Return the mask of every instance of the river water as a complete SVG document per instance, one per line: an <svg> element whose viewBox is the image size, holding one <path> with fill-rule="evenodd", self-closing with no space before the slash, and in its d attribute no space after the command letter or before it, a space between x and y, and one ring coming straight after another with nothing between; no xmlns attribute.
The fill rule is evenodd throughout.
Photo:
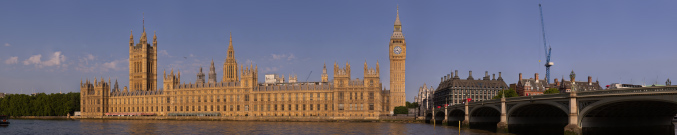
<svg viewBox="0 0 677 135"><path fill-rule="evenodd" d="M12 135L19 134L123 134L228 134L330 134L363 134L368 135L391 134L395 135L404 134L442 135L455 134L459 133L456 127L446 126L435 126L430 124L418 123L391 123L369 122L269 122L247 121L185 121L163 120L98 120L94 119L80 120L40 120L10 119L11 124L8 126L0 126L0 134ZM495 133L479 130L461 130L460 134L469 135L495 135Z"/></svg>

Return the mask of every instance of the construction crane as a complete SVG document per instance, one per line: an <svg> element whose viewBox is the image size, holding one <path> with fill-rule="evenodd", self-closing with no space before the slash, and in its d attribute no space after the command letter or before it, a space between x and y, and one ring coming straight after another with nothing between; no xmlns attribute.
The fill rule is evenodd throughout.
<svg viewBox="0 0 677 135"><path fill-rule="evenodd" d="M544 27L544 22L542 10L541 4L539 4L540 17L541 21L542 31L543 41L545 52L546 61L545 63L546 71L546 75L545 79L546 83L549 83L550 75L550 67L554 65L554 63L550 61L551 55L551 47L547 46L546 37Z"/></svg>
<svg viewBox="0 0 677 135"><path fill-rule="evenodd" d="M305 82L308 82L309 77L312 73L312 71L310 71L309 75L307 77Z"/></svg>

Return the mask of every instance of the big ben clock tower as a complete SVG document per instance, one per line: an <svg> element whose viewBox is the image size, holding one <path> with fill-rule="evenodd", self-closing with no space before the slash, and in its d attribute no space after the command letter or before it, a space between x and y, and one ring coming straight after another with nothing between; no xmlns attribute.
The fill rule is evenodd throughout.
<svg viewBox="0 0 677 135"><path fill-rule="evenodd" d="M396 19L394 25L394 30L392 35L390 39L389 48L390 70L390 91L391 95L390 100L390 106L389 110L393 110L396 106L405 106L406 97L405 92L405 86L406 54L406 43L403 33L402 35L401 23L399 17L399 8L398 6Z"/></svg>

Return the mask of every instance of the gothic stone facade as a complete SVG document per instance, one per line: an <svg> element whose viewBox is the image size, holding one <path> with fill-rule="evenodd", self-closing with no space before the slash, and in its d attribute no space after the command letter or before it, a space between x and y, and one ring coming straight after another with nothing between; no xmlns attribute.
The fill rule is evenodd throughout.
<svg viewBox="0 0 677 135"><path fill-rule="evenodd" d="M133 35L130 35L130 88L119 89L116 82L112 89L110 79L107 81L95 79L92 83L89 79L80 83L81 93L81 105L82 115L86 117L132 115L187 116L278 116L309 117L313 116L330 117L336 119L378 119L379 115L390 115L394 106L403 106L405 100L404 87L406 47L402 33L398 13L395 23L395 29L390 41L391 83L392 91L383 89L380 79L380 68L377 61L375 68L371 68L364 62L364 79L351 79L351 67L348 63L342 68L334 62L333 80L329 80L325 64L320 82L300 82L271 85L258 83L258 67L253 65L246 66L238 65L234 57L234 50L231 36L226 59L223 69L224 73L220 82L216 80L216 75L213 60L211 64L208 80L205 80L205 75L200 67L196 82L181 82L181 74L179 70L175 75L173 68L168 75L163 70L163 89L158 89L156 85L157 51L157 36L154 36L152 46L146 40L145 27L140 42L134 45Z"/></svg>

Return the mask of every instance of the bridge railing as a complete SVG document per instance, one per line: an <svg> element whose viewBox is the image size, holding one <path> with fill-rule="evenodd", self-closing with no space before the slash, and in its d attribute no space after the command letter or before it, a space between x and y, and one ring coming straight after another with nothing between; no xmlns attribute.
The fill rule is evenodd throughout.
<svg viewBox="0 0 677 135"><path fill-rule="evenodd" d="M632 88L614 89L606 90L590 91L578 92L577 94L578 96L597 95L614 94L631 93L635 93L654 92L673 92L677 93L677 86L656 86L654 87L646 87Z"/></svg>
<svg viewBox="0 0 677 135"><path fill-rule="evenodd" d="M677 93L677 84L672 86L663 86L645 87L633 88L611 89L605 90L589 91L577 92L577 96L583 96L604 95L613 94L636 93ZM514 97L506 98L506 102L514 101L535 100L551 99L562 98L568 98L570 93L562 93L560 94L547 94L530 96L526 96ZM494 100L472 101L467 104L472 105L493 104L500 103L500 99L492 99ZM464 106L464 104L454 104L456 105L449 106L449 108L460 107ZM435 107L434 110L438 110ZM442 109L444 108L439 108Z"/></svg>

